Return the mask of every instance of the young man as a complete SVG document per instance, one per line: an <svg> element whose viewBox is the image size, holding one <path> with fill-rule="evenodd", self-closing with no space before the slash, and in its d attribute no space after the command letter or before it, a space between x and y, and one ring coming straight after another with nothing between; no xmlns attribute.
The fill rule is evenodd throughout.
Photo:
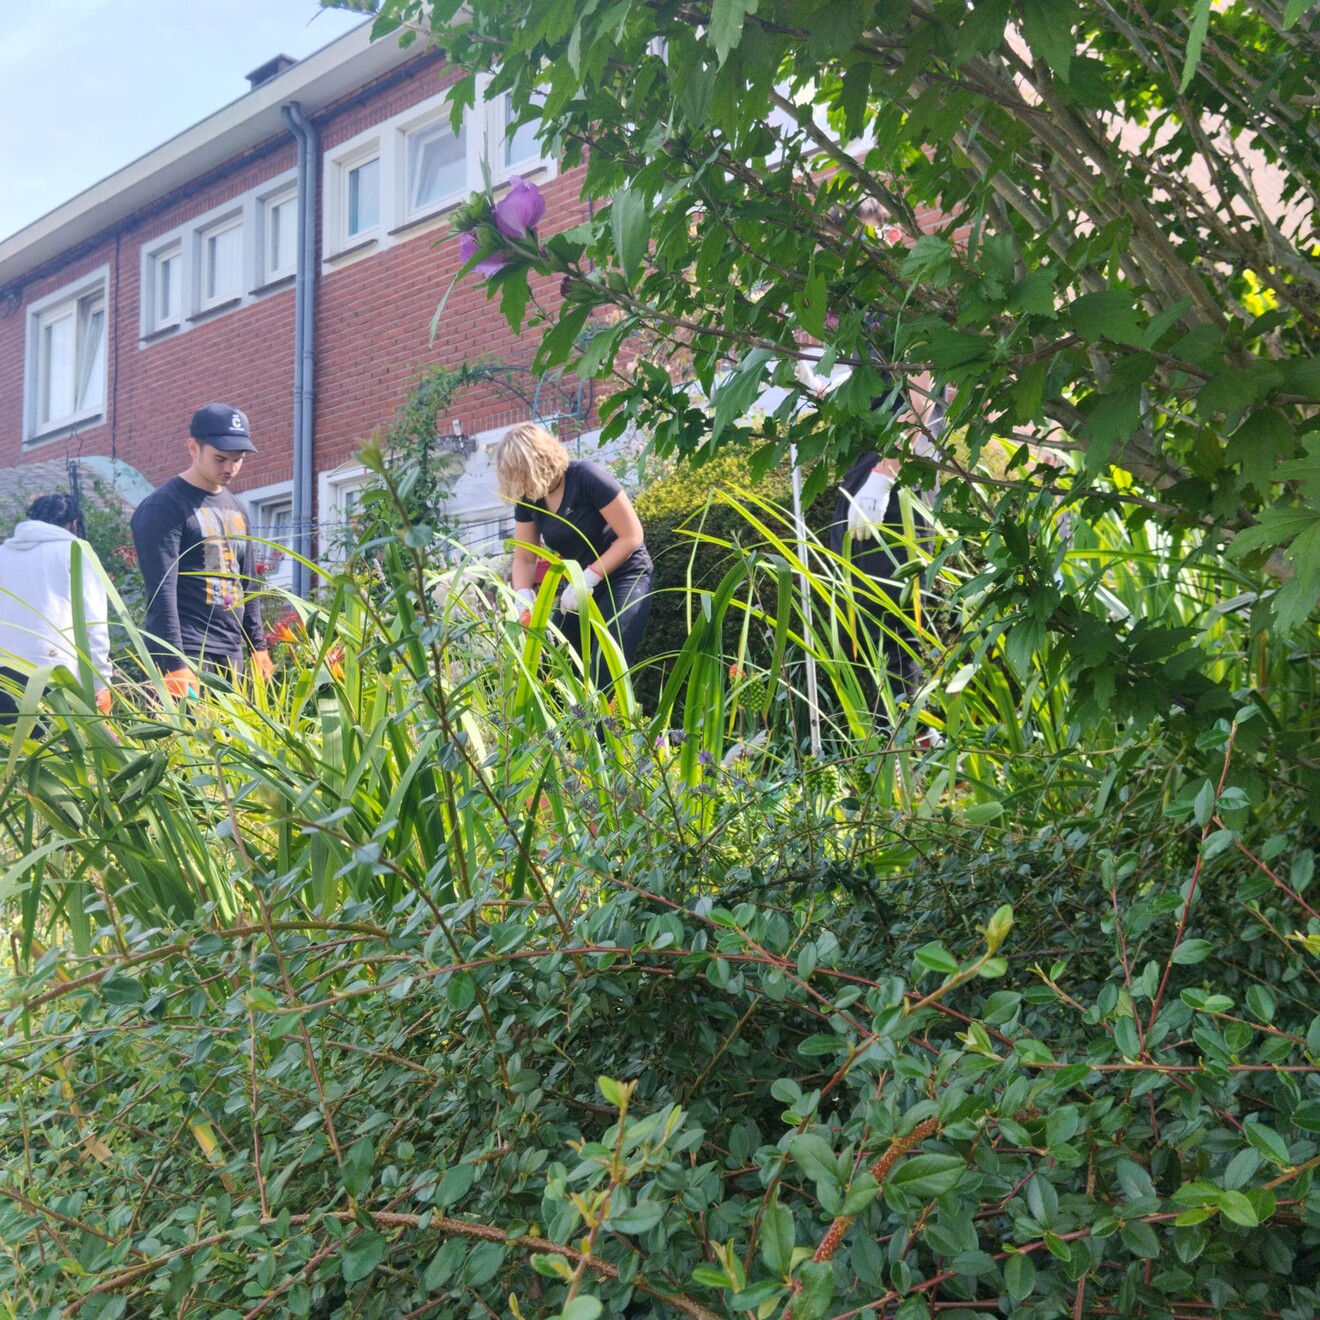
<svg viewBox="0 0 1320 1320"><path fill-rule="evenodd" d="M148 601L146 630L153 657L164 674L166 686L177 698L200 689L196 671L227 672L232 678L243 673L245 644L262 681L269 678L272 667L263 628L253 564L256 548L248 541L250 526L245 508L227 488L240 470L246 454L255 452L245 413L227 404L211 403L196 412L190 423L189 468L157 489L139 505L132 519L132 532Z"/></svg>
<svg viewBox="0 0 1320 1320"><path fill-rule="evenodd" d="M0 724L12 723L18 709L17 697L27 682L27 669L11 667L11 659L31 668L60 664L77 675L81 660L74 625L72 553L82 530L78 502L71 494L54 493L36 499L10 538L0 545ZM108 714L111 702L107 596L93 547L82 542L80 588L93 682L98 709Z"/></svg>

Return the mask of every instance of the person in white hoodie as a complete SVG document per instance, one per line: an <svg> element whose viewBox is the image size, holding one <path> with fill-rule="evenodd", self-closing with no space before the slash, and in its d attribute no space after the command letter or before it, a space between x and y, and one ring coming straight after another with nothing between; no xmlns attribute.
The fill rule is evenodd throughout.
<svg viewBox="0 0 1320 1320"><path fill-rule="evenodd" d="M17 710L16 694L22 691L31 668L63 664L76 675L79 671L79 653L73 625L74 613L71 559L74 542L81 544L82 560L81 585L89 651L98 708L108 714L111 701L107 596L96 554L89 544L78 540L82 517L75 497L59 493L38 497L9 539L0 544L0 722L11 722Z"/></svg>

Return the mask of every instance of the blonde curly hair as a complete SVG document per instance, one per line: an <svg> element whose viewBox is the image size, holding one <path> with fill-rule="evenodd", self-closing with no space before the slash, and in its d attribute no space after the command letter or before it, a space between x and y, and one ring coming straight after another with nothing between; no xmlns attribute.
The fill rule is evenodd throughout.
<svg viewBox="0 0 1320 1320"><path fill-rule="evenodd" d="M529 422L513 426L494 447L493 455L499 495L511 502L541 500L562 481L569 465L568 452L560 441L542 426Z"/></svg>

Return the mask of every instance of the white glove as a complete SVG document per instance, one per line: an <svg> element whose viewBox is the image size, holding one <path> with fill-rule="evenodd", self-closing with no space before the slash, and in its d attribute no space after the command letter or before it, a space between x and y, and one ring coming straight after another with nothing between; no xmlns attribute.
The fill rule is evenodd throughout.
<svg viewBox="0 0 1320 1320"><path fill-rule="evenodd" d="M814 370L810 361L799 359L794 366L793 373L796 380L802 385L820 397L827 390L830 384L830 379L821 375Z"/></svg>
<svg viewBox="0 0 1320 1320"><path fill-rule="evenodd" d="M579 601L575 587L571 583L564 588L560 598L559 605L560 611L564 613L576 613L579 609ZM604 578L592 568L585 568L583 572L583 581L588 593L592 592Z"/></svg>
<svg viewBox="0 0 1320 1320"><path fill-rule="evenodd" d="M874 469L854 496L850 497L847 519L847 528L856 542L880 537L880 525L883 521L893 487L892 479Z"/></svg>
<svg viewBox="0 0 1320 1320"><path fill-rule="evenodd" d="M519 602L519 612L521 621L525 623L529 620L530 613L535 604L537 592L532 588L525 587L515 590L515 599Z"/></svg>

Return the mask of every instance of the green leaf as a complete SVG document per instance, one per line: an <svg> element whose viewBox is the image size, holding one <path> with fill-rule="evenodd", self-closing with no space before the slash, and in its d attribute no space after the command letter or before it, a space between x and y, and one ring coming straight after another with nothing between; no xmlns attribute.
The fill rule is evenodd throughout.
<svg viewBox="0 0 1320 1320"><path fill-rule="evenodd" d="M1135 347L1144 347L1144 342L1140 319L1135 307L1132 294L1126 290L1115 288L1086 294L1075 300L1066 310L1075 331L1088 342L1110 341Z"/></svg>
<svg viewBox="0 0 1320 1320"><path fill-rule="evenodd" d="M712 0L709 39L719 61L722 66L730 51L739 45L742 39L745 17L757 11L758 0Z"/></svg>
<svg viewBox="0 0 1320 1320"><path fill-rule="evenodd" d="M640 192L623 186L613 196L610 213L611 232L615 251L629 284L634 283L650 243L650 226L649 207L645 196Z"/></svg>
<svg viewBox="0 0 1320 1320"><path fill-rule="evenodd" d="M1014 1301L1021 1301L1031 1294L1035 1286L1036 1268L1030 1256L1019 1252L1011 1254L1004 1265L1005 1288Z"/></svg>
<svg viewBox="0 0 1320 1320"><path fill-rule="evenodd" d="M1320 1132L1320 1100L1309 1100L1301 1103L1293 1111L1291 1120L1294 1126L1303 1131L1314 1133Z"/></svg>
<svg viewBox="0 0 1320 1320"><path fill-rule="evenodd" d="M834 1271L832 1263L807 1261L800 1269L797 1276L801 1284L801 1289L793 1300L793 1313L796 1320L819 1320L828 1310L834 1292Z"/></svg>
<svg viewBox="0 0 1320 1320"><path fill-rule="evenodd" d="M365 1230L345 1245L341 1261L342 1278L348 1283L357 1282L371 1275L384 1258L387 1246L386 1239L375 1231Z"/></svg>
<svg viewBox="0 0 1320 1320"><path fill-rule="evenodd" d="M758 1247L761 1259L770 1273L778 1278L787 1279L791 1268L793 1248L795 1244L795 1227L792 1212L776 1200L769 1205L762 1217Z"/></svg>
<svg viewBox="0 0 1320 1320"><path fill-rule="evenodd" d="M913 955L914 961L922 967L946 975L954 975L958 970L958 961L938 942L930 942L917 949Z"/></svg>
<svg viewBox="0 0 1320 1320"><path fill-rule="evenodd" d="M1195 8L1189 30L1186 57L1179 87L1180 94L1186 92L1198 68L1207 31L1211 12L1212 0L1195 0Z"/></svg>
<svg viewBox="0 0 1320 1320"><path fill-rule="evenodd" d="M579 1295L566 1304L560 1313L560 1320L595 1320L601 1313L603 1309L602 1303L594 1296Z"/></svg>
<svg viewBox="0 0 1320 1320"><path fill-rule="evenodd" d="M435 1197L436 1204L442 1207L447 1207L462 1199L470 1190L476 1179L476 1167L468 1163L462 1163L448 1168L441 1181Z"/></svg>
<svg viewBox="0 0 1320 1320"><path fill-rule="evenodd" d="M661 1203L647 1200L638 1202L618 1213L611 1211L609 1221L612 1228L620 1233L639 1233L644 1232L655 1226L662 1219L663 1207Z"/></svg>
<svg viewBox="0 0 1320 1320"><path fill-rule="evenodd" d="M1292 1167L1287 1146L1279 1134L1254 1116L1250 1116L1243 1125L1243 1133L1250 1144L1273 1163L1282 1168Z"/></svg>
<svg viewBox="0 0 1320 1320"><path fill-rule="evenodd" d="M1270 1024L1273 1020L1275 1009L1275 1002L1269 990L1262 985L1253 985L1248 989L1245 1002L1249 1013L1258 1021L1264 1024Z"/></svg>
<svg viewBox="0 0 1320 1320"><path fill-rule="evenodd" d="M1294 26L1307 11L1315 5L1316 0L1288 0L1284 18L1284 29L1289 29Z"/></svg>
<svg viewBox="0 0 1320 1320"><path fill-rule="evenodd" d="M838 1183L838 1169L836 1156L829 1142L819 1134L808 1132L795 1135L789 1143L789 1153L802 1172L814 1181Z"/></svg>
<svg viewBox="0 0 1320 1320"><path fill-rule="evenodd" d="M458 1012L462 1012L469 1008L476 998L476 984L472 976L467 971L460 971L452 974L445 987L446 1000L451 1008Z"/></svg>
<svg viewBox="0 0 1320 1320"><path fill-rule="evenodd" d="M955 1187L966 1172L965 1160L960 1156L939 1154L921 1154L905 1158L890 1175L887 1185L899 1188L908 1194L919 1199L928 1199L940 1196Z"/></svg>
<svg viewBox="0 0 1320 1320"><path fill-rule="evenodd" d="M1075 44L1072 29L1077 20L1076 7L1072 0L1022 0L1023 34L1033 52L1046 62L1056 77L1067 82Z"/></svg>
<svg viewBox="0 0 1320 1320"><path fill-rule="evenodd" d="M1214 952L1214 945L1203 939L1184 939L1171 954L1171 961L1179 965L1193 965L1199 963Z"/></svg>
<svg viewBox="0 0 1320 1320"><path fill-rule="evenodd" d="M1259 1218L1253 1205L1244 1193L1236 1191L1226 1191L1219 1200L1218 1208L1221 1215L1244 1227L1253 1228L1259 1225Z"/></svg>

